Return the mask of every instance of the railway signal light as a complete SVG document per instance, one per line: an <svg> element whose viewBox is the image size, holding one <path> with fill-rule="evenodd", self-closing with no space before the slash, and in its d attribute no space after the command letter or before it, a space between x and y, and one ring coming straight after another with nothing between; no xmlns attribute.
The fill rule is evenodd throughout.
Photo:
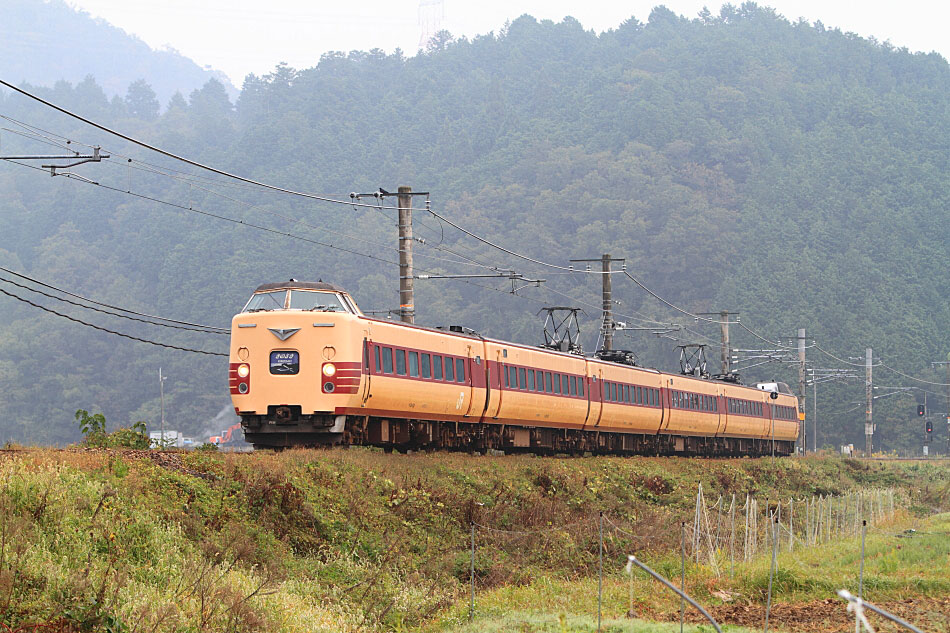
<svg viewBox="0 0 950 633"><path fill-rule="evenodd" d="M933 431L933 425L931 420L927 420L926 423L926 432L930 435Z"/></svg>
<svg viewBox="0 0 950 633"><path fill-rule="evenodd" d="M917 415L920 416L924 416L926 412L926 410L925 405L921 404L919 404L917 408Z"/></svg>

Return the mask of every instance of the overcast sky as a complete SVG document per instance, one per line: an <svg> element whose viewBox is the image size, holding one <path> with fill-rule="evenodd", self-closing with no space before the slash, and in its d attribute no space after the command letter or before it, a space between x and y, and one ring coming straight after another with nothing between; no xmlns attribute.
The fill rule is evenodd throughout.
<svg viewBox="0 0 950 633"><path fill-rule="evenodd" d="M499 30L506 21L527 13L539 19L561 20L566 14L576 18L587 28L599 32L616 27L632 15L645 22L658 0L476 0L333 0L156 0L66 0L70 3L135 35L154 48L172 47L197 62L225 72L239 88L248 73L265 74L282 60L299 69L314 66L325 51L380 48L390 53L398 47L411 56L418 50L425 23L431 31L444 28L456 36L473 36ZM836 27L918 51L935 51L950 57L950 4L947 0L861 1L829 0L775 0L759 4L773 7L789 19L821 20L827 27ZM690 0L668 0L662 3L676 12L693 18L706 4L716 14L721 4Z"/></svg>

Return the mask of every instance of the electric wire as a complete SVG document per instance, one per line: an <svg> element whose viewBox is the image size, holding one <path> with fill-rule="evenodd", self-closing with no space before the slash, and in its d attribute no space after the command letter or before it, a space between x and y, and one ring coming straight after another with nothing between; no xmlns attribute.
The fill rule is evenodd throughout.
<svg viewBox="0 0 950 633"><path fill-rule="evenodd" d="M814 343L814 347L818 350L832 358L840 362L851 366L864 368L867 366L866 363L856 363L849 361L845 360L834 354L826 350L816 343ZM883 365L880 361L871 365L873 367Z"/></svg>
<svg viewBox="0 0 950 633"><path fill-rule="evenodd" d="M225 336L229 335L229 331L217 331L193 328L153 321L109 311L104 309L85 305L35 289L0 276L0 281L43 296L84 309L90 310L104 314L142 323L197 333L211 334Z"/></svg>
<svg viewBox="0 0 950 633"><path fill-rule="evenodd" d="M262 182L225 171L173 153L130 136L84 117L4 80L0 78L0 84L61 113L107 133L154 152L204 170L243 182L271 190L300 197L337 204L363 207L376 206L358 202L337 199L329 197L290 189ZM399 207L387 207L395 210Z"/></svg>
<svg viewBox="0 0 950 633"><path fill-rule="evenodd" d="M230 331L228 328L224 328L182 321L143 313L104 303L67 291L34 278L12 270L0 265L0 271L2 271L46 288L77 299L107 308L149 319L159 320L184 326L188 326L202 329L194 331L208 330L217 333L226 333Z"/></svg>
<svg viewBox="0 0 950 633"><path fill-rule="evenodd" d="M917 378L914 377L895 369L882 362L879 365L903 377L925 384L940 386L950 387L950 383L945 383L929 381Z"/></svg>
<svg viewBox="0 0 950 633"><path fill-rule="evenodd" d="M204 355L226 357L228 354L183 347L134 336L99 326L56 311L41 305L0 288L0 293L16 300L30 305L44 311L79 324L107 333L135 341L150 344L155 346Z"/></svg>

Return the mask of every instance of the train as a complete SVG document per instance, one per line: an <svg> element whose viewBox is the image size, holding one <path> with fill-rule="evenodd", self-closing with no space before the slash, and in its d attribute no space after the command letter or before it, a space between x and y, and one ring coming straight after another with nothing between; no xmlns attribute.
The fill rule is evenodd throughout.
<svg viewBox="0 0 950 633"><path fill-rule="evenodd" d="M428 327L367 316L347 291L331 283L290 281L260 285L232 321L229 358L229 391L247 441L257 449L315 446L358 445L382 447L385 451L442 450L524 452L540 454L584 454L718 456L791 455L799 433L798 400L783 382L747 385L661 371L596 357L493 339L461 327Z"/></svg>

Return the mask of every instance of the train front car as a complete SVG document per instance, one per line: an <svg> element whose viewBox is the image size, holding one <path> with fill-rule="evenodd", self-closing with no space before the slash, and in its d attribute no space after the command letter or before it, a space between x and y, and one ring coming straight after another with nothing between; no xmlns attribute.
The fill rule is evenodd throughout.
<svg viewBox="0 0 950 633"><path fill-rule="evenodd" d="M344 439L345 416L336 414L338 410L359 405L361 376L363 329L358 306L344 290L330 283L292 282L265 284L257 288L243 310L232 319L229 372L229 387L236 413L240 416L246 440L257 448L275 448L340 444Z"/></svg>

